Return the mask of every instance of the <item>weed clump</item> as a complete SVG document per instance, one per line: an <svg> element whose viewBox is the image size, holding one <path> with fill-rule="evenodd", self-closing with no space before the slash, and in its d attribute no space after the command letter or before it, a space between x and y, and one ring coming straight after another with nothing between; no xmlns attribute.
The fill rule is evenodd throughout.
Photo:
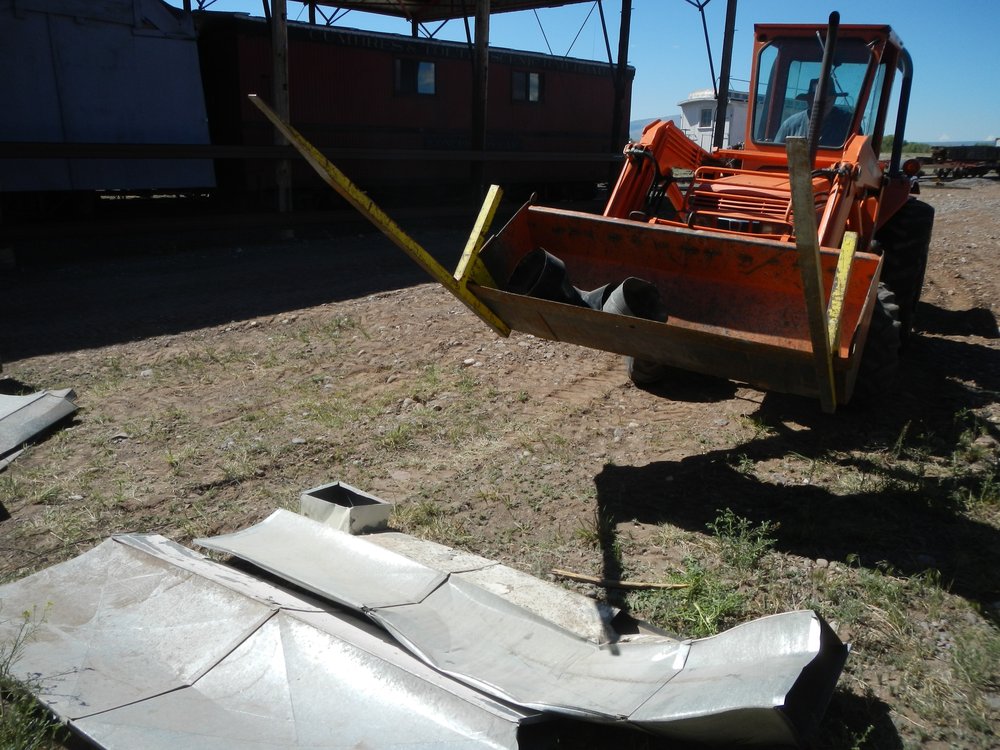
<svg viewBox="0 0 1000 750"><path fill-rule="evenodd" d="M69 734L67 728L59 722L36 701L33 692L39 686L15 675L15 666L22 656L26 645L33 636L42 620L34 612L26 611L21 614L21 621L13 638L7 642L0 644L0 747L21 750L46 750L68 740Z"/></svg>

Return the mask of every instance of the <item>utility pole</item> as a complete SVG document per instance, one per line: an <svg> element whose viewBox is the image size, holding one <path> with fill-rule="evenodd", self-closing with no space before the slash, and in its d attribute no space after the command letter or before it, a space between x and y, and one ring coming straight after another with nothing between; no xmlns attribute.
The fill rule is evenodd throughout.
<svg viewBox="0 0 1000 750"><path fill-rule="evenodd" d="M729 92L733 41L735 32L735 24L737 0L728 0L724 34L723 48L719 86L717 95L716 119L713 144L715 148L722 148L724 144ZM732 133L729 140L732 141Z"/></svg>
<svg viewBox="0 0 1000 750"><path fill-rule="evenodd" d="M612 151L620 149L624 144L618 142L624 111L625 87L627 79L627 63L629 43L631 12L631 0L622 0L617 62L614 80L614 91L615 95L612 119Z"/></svg>
<svg viewBox="0 0 1000 750"><path fill-rule="evenodd" d="M272 0L271 24L273 97L274 109L285 122L290 122L290 110L287 21L287 9L286 0ZM291 163L287 158L276 162L276 178L279 212L286 213L292 210L291 189ZM275 137L275 145L288 145L288 141L277 131Z"/></svg>
<svg viewBox="0 0 1000 750"><path fill-rule="evenodd" d="M489 75L489 23L491 11L491 0L477 0L476 6L473 75L473 102L471 144L474 160L471 172L473 184L477 191L477 198L481 198L484 193L485 171L483 157L486 147L488 100L487 94Z"/></svg>

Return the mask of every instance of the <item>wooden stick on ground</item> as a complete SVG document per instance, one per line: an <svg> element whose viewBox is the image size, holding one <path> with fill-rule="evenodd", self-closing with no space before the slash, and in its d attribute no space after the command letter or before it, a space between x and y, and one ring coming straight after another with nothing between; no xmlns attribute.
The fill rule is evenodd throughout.
<svg viewBox="0 0 1000 750"><path fill-rule="evenodd" d="M636 590L645 589L678 589L690 587L685 583L667 583L637 582L610 580L559 569L552 569L552 574L559 577L581 582L590 583L607 588L612 588Z"/></svg>

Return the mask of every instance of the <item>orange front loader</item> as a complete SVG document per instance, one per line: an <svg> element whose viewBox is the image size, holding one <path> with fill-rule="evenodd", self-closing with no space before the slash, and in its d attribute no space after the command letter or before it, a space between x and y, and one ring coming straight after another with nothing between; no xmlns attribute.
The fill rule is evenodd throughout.
<svg viewBox="0 0 1000 750"><path fill-rule="evenodd" d="M923 277L933 217L930 207L910 197L916 183L898 163L912 71L910 58L889 26L839 26L836 13L827 25L756 25L753 72L744 143L738 148L703 151L669 121L647 125L640 142L627 145L625 164L601 217L528 204L482 249L479 258L494 280L513 279L540 248L561 262L572 287L585 291L634 276L653 284L660 297L657 313L644 319L611 315L548 296L526 297L507 285L469 288L514 330L629 355L646 382L659 364L742 381L767 389L821 397L826 410L849 400L856 388L873 392L888 385L902 337L909 332ZM878 159L894 82L897 86L896 148L888 164ZM675 172L690 174L687 188L681 190Z"/></svg>
<svg viewBox="0 0 1000 750"><path fill-rule="evenodd" d="M632 379L644 383L667 376L671 367L742 381L765 389L818 397L827 412L850 399L856 389L874 392L890 383L901 341L910 330L922 283L933 220L933 209L911 197L917 183L899 163L912 73L911 59L889 26L839 26L837 13L827 25L756 25L754 63L744 143L738 148L704 151L670 123L654 122L625 151L625 163L602 216L526 204L498 233L483 242L500 193L493 189L455 274L443 270L292 129L269 115L326 180L502 336L514 330L629 356ZM878 158L892 98L897 101L894 148L888 164ZM675 171L691 175L682 190Z"/></svg>

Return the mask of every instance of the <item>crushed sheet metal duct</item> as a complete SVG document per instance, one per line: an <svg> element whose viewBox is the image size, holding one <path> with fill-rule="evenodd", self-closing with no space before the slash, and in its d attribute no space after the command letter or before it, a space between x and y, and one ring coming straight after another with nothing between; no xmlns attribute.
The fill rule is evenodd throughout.
<svg viewBox="0 0 1000 750"><path fill-rule="evenodd" d="M0 458L44 430L77 410L74 391L69 389L54 391L44 391L22 396L0 394Z"/></svg>
<svg viewBox="0 0 1000 750"><path fill-rule="evenodd" d="M402 649L372 623L286 591L156 536L112 537L83 555L0 588L0 639L10 644L21 626L20 611L34 612L34 627L12 672L35 687L36 696L76 731L108 750L172 750L180 746L204 749L289 748L516 748L524 727L538 719L537 713L496 701L438 673Z"/></svg>
<svg viewBox="0 0 1000 750"><path fill-rule="evenodd" d="M658 634L620 635L605 643L582 636L448 569L439 572L360 537L353 537L284 511L277 511L256 527L195 543L237 556L319 595L358 609L390 631L402 644L442 672L518 705L599 721L627 721L664 736L707 743L796 744L801 735L814 729L824 712L847 656L847 649L819 616L807 610L762 618L709 638L681 642ZM421 557L432 565L436 552Z"/></svg>
<svg viewBox="0 0 1000 750"><path fill-rule="evenodd" d="M209 539L196 539L194 544L243 557L263 569L315 593L357 610L419 602L447 580L447 575L410 559L290 511L278 510L261 523L238 532ZM240 555L229 546L247 551L250 556Z"/></svg>
<svg viewBox="0 0 1000 750"><path fill-rule="evenodd" d="M574 593L566 589L486 558L397 532L384 532L365 536L365 540L439 571L461 577L581 637L601 644L616 638L611 622L619 612L617 608Z"/></svg>

